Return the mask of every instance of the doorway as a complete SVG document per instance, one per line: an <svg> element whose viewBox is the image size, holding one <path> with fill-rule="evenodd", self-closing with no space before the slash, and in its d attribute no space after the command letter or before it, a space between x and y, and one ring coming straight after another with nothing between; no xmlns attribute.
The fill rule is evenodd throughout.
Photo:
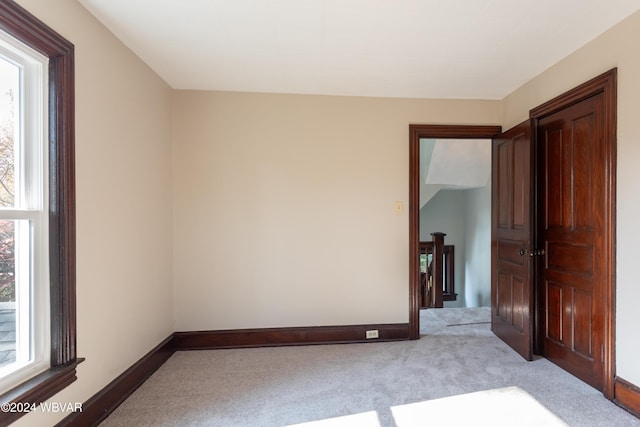
<svg viewBox="0 0 640 427"><path fill-rule="evenodd" d="M533 217L531 223L528 247L513 245L519 256L530 259L532 268L527 269L533 287L530 298L532 310L527 323L533 332L529 343L534 353L543 355L575 375L588 381L609 399L613 398L613 388L615 357L614 351L615 239L615 185L616 73L614 69L532 110L530 127L532 148L531 171L533 190L529 193ZM409 200L410 252L410 309L409 330L411 339L419 339L419 211L419 139L424 138L494 138L500 135L502 128L495 126L410 125L410 196ZM581 232L593 227L592 242L562 241L552 232L559 224ZM588 291L574 281L563 282L555 276L583 276L587 271L592 274L594 287ZM550 169L563 176L565 188L542 178ZM578 147L572 141L587 140L595 132L599 135L597 143L590 148ZM579 254L574 249L582 254L573 270L564 271L562 259L571 264ZM553 139L564 142L564 154L558 153L558 147L549 145ZM584 363L574 363L587 355L591 359L586 369ZM560 218L557 224L549 222L549 218ZM569 208L570 199L578 202ZM563 160L556 165L552 165L559 157ZM591 222L584 219L587 211ZM584 195L587 190L595 192Z"/></svg>
<svg viewBox="0 0 640 427"><path fill-rule="evenodd" d="M491 183L491 139L434 139L420 139L420 219L419 228L421 249L434 243L439 235L443 237L443 245L454 252L449 258L445 253L443 265L431 262L421 263L422 310L431 307L489 307L490 301ZM428 305L424 298L430 293L433 298ZM442 270L444 277L433 277ZM450 260L455 265L446 270ZM438 293L442 287L442 298Z"/></svg>
<svg viewBox="0 0 640 427"><path fill-rule="evenodd" d="M476 126L454 125L410 125L410 195L409 199L410 257L410 310L409 330L410 339L419 339L420 333L420 291L419 240L420 182L419 178L420 172L420 139L490 139L501 132L501 126Z"/></svg>

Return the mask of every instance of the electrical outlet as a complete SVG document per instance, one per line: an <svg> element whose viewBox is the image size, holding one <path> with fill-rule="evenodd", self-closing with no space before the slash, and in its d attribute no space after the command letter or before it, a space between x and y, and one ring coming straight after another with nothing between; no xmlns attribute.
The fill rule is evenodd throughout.
<svg viewBox="0 0 640 427"><path fill-rule="evenodd" d="M366 339L372 339L379 338L379 335L378 330L367 330L366 333Z"/></svg>

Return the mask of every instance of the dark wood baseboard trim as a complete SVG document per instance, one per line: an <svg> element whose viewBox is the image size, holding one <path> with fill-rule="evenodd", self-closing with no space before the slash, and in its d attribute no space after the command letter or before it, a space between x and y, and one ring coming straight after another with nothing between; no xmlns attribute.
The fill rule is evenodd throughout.
<svg viewBox="0 0 640 427"><path fill-rule="evenodd" d="M62 420L56 427L79 427L96 426L112 412L152 374L175 352L172 334L109 384L84 403L81 412L74 412Z"/></svg>
<svg viewBox="0 0 640 427"><path fill-rule="evenodd" d="M409 324L373 324L368 325L307 327L256 329L211 331L177 332L173 334L83 404L82 412L74 412L62 420L56 427L81 427L96 426L108 416L176 351L185 350L235 348L300 345L352 343L409 340ZM367 330L378 330L379 339L365 339Z"/></svg>
<svg viewBox="0 0 640 427"><path fill-rule="evenodd" d="M640 387L637 386L621 378L617 377L614 381L614 402L628 411L640 419Z"/></svg>
<svg viewBox="0 0 640 427"><path fill-rule="evenodd" d="M299 345L352 343L409 340L409 324L372 324L370 325L335 326L304 327L257 329L207 331L179 332L174 333L174 343L176 350L214 349ZM366 339L367 330L378 330L379 339Z"/></svg>

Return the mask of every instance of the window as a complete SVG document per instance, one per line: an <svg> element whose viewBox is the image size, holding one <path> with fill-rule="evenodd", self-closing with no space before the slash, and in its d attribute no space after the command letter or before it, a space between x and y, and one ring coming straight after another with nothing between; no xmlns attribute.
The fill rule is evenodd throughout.
<svg viewBox="0 0 640 427"><path fill-rule="evenodd" d="M75 340L75 206L74 171L74 64L73 45L10 0L0 1L0 306L0 323L4 320L15 324L15 337L4 347L0 347L0 403L36 404L49 398L75 380L77 362ZM17 412L0 412L0 424L6 425L24 414Z"/></svg>
<svg viewBox="0 0 640 427"><path fill-rule="evenodd" d="M48 59L4 33L0 34L0 314L0 390L5 391L49 367L48 352L49 345L48 276L48 202L47 197L48 179L44 160L47 156L46 133L46 81L44 77L48 64Z"/></svg>

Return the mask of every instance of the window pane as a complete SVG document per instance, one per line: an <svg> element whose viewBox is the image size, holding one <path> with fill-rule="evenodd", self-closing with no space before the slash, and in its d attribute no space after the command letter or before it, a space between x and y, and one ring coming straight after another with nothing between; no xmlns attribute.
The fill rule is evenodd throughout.
<svg viewBox="0 0 640 427"><path fill-rule="evenodd" d="M14 64L1 57L0 58L0 207L15 207L14 199L16 192L16 183L15 179L16 163L15 159L16 155L17 143L19 140L18 134L19 128L16 124L19 117L19 94L20 68Z"/></svg>
<svg viewBox="0 0 640 427"><path fill-rule="evenodd" d="M16 265L15 222L7 220L0 220L0 368L16 361Z"/></svg>
<svg viewBox="0 0 640 427"><path fill-rule="evenodd" d="M31 254L31 235L30 230L31 224L29 220L0 220L0 373L6 373L5 368L12 370L32 360L31 347L31 292L30 288ZM10 366L13 362L18 362L14 368Z"/></svg>

